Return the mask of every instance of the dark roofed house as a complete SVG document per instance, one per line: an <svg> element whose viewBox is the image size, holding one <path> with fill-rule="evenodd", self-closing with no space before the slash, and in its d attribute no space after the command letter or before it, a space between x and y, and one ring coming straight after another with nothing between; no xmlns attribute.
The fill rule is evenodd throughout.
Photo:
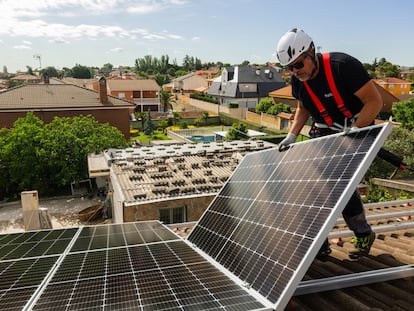
<svg viewBox="0 0 414 311"><path fill-rule="evenodd" d="M55 116L64 117L72 117L82 115L92 115L99 123L107 123L119 129L128 140L130 136L129 127L129 115L134 109L134 105L124 100L108 95L105 86L103 92L98 92L73 85L67 84L29 84L16 87L0 93L0 123L2 127L11 128L16 120L21 117L25 117L28 111L32 112L43 121L47 123L51 121ZM100 81L104 86L106 84L106 80L102 77ZM106 97L102 98L102 93L106 93Z"/></svg>
<svg viewBox="0 0 414 311"><path fill-rule="evenodd" d="M269 92L284 87L286 84L276 69L272 67L266 67L258 68L250 66L231 66L223 69L221 76L213 80L207 94L218 99L221 106L229 107L230 106L237 106L246 110L250 109L254 109L261 99L268 97Z"/></svg>

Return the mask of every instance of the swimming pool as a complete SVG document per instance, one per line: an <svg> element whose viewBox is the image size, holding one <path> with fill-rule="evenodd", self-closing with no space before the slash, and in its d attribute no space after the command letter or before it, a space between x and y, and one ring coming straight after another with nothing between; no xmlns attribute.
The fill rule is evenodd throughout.
<svg viewBox="0 0 414 311"><path fill-rule="evenodd" d="M186 137L190 140L197 143L198 142L214 142L215 140L215 135L201 136L203 135L192 135L194 136Z"/></svg>

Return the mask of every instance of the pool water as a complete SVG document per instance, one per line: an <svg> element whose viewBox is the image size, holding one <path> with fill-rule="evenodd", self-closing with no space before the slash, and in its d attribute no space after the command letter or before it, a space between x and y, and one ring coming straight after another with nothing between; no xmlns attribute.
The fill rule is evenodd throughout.
<svg viewBox="0 0 414 311"><path fill-rule="evenodd" d="M215 136L213 135L209 136L193 135L195 136L188 137L188 139L194 142L214 142L215 140Z"/></svg>

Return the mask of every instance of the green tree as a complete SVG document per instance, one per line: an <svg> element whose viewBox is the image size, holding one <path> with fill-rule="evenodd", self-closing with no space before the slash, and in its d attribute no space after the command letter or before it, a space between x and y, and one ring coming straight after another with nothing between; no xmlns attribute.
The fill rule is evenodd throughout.
<svg viewBox="0 0 414 311"><path fill-rule="evenodd" d="M161 86L170 82L170 80L166 74L164 74L156 73L154 77L154 79L157 83L157 84Z"/></svg>
<svg viewBox="0 0 414 311"><path fill-rule="evenodd" d="M168 126L168 121L166 120L161 120L158 125L162 130L163 134L165 134L165 131Z"/></svg>
<svg viewBox="0 0 414 311"><path fill-rule="evenodd" d="M71 118L65 118L55 117L49 124L45 124L32 113L28 113L25 118L18 119L6 135L0 137L0 163L4 164L1 169L4 177L0 178L0 187L6 189L8 194L14 194L26 190L36 189L42 194L52 194L62 189L68 189L70 182L81 180L88 177L87 164L87 155L92 152L100 152L108 148L122 148L129 145L119 130L107 124L100 124L91 116L82 116Z"/></svg>
<svg viewBox="0 0 414 311"><path fill-rule="evenodd" d="M59 74L55 67L48 66L50 67L47 67L41 70L42 75L43 74L47 74L49 78L50 77L58 77L59 75Z"/></svg>
<svg viewBox="0 0 414 311"><path fill-rule="evenodd" d="M171 102L172 102L176 101L172 99L171 95L172 95L170 91L161 89L159 93L160 101L162 108L164 112L168 111L168 109L172 108Z"/></svg>
<svg viewBox="0 0 414 311"><path fill-rule="evenodd" d="M34 74L33 70L31 66L26 66L27 70L26 74L27 72L27 74L32 75Z"/></svg>
<svg viewBox="0 0 414 311"><path fill-rule="evenodd" d="M208 111L203 111L202 115L202 119L203 119L205 125L209 124L208 123L208 119L209 115Z"/></svg>
<svg viewBox="0 0 414 311"><path fill-rule="evenodd" d="M40 151L42 147L42 142L44 134L44 123L32 113L28 113L25 118L20 118L14 122L13 128L9 132L7 136L3 137L0 148L1 152L1 163L7 167L3 172L7 178L6 184L1 185L1 188L7 189L7 192L19 191L36 189L41 182L40 166L41 162Z"/></svg>
<svg viewBox="0 0 414 311"><path fill-rule="evenodd" d="M269 108L273 105L273 101L270 97L266 97L266 98L261 99L258 104L257 104L255 109L256 113L266 113Z"/></svg>
<svg viewBox="0 0 414 311"><path fill-rule="evenodd" d="M406 165L410 168L414 168L414 133L411 131L401 127L394 127L391 133L388 137L384 144L384 148L389 151L401 158ZM399 177L404 178L414 178L414 173L410 170L405 170L397 169L394 165L378 157L377 156L373 163L370 167L365 177L368 180L373 177L382 178L388 178L397 171Z"/></svg>
<svg viewBox="0 0 414 311"><path fill-rule="evenodd" d="M140 112L135 112L135 116L137 120L141 121L141 129L143 130L145 126L146 114L146 112L142 111Z"/></svg>
<svg viewBox="0 0 414 311"><path fill-rule="evenodd" d="M267 113L273 115L277 115L282 112L289 113L291 113L291 109L289 105L282 103L278 103L273 105L268 108Z"/></svg>
<svg viewBox="0 0 414 311"><path fill-rule="evenodd" d="M78 64L72 68L72 76L73 78L86 79L90 79L91 77L91 72L89 68Z"/></svg>
<svg viewBox="0 0 414 311"><path fill-rule="evenodd" d="M146 120L144 126L144 134L147 136L151 136L155 129L155 126L153 122L152 121L151 116L149 108L148 111L146 115Z"/></svg>
<svg viewBox="0 0 414 311"><path fill-rule="evenodd" d="M236 140L244 140L247 138L248 138L246 125L243 123L234 123L230 129L229 129L225 138L227 141Z"/></svg>
<svg viewBox="0 0 414 311"><path fill-rule="evenodd" d="M393 104L392 109L392 114L397 122L400 122L402 127L409 130L413 130L414 128L414 99L412 98L407 100L399 102Z"/></svg>

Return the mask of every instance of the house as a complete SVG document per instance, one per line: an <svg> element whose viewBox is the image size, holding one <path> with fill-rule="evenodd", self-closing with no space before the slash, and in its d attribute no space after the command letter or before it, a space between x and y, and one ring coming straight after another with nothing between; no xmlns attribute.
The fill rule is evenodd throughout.
<svg viewBox="0 0 414 311"><path fill-rule="evenodd" d="M23 85L9 89L0 94L0 123L2 127L11 128L17 119L26 116L27 112L32 112L38 117L46 123L51 122L55 116L64 117L72 117L82 115L92 115L99 123L107 123L119 129L124 135L127 140L130 136L129 127L129 115L134 109L134 105L124 100L108 95L106 85L106 80L102 77L99 81L99 92L94 91L70 84L33 84Z"/></svg>
<svg viewBox="0 0 414 311"><path fill-rule="evenodd" d="M207 91L208 87L208 81L203 75L199 75L193 72L183 76L173 79L172 84L172 92L191 93L204 93Z"/></svg>
<svg viewBox="0 0 414 311"><path fill-rule="evenodd" d="M268 94L273 100L274 103L284 103L290 105L293 110L296 109L298 101L292 96L292 92L291 85L273 91ZM392 104L400 100L395 96L389 91L388 91L382 87L377 83L375 83L376 87L380 94L382 98L384 107L382 111L391 112ZM374 82L377 82L375 79Z"/></svg>
<svg viewBox="0 0 414 311"><path fill-rule="evenodd" d="M392 78L385 78L375 79L375 82L383 88L389 92L396 97L399 98L399 96L409 94L410 92L411 84L413 83L397 78L390 77Z"/></svg>
<svg viewBox="0 0 414 311"><path fill-rule="evenodd" d="M197 221L238 164L242 156L250 152L257 151L274 147L272 143L258 140L240 141L210 142L195 144L183 144L159 145L121 149L109 149L98 155L92 154L88 156L89 178L95 178L97 186L106 187L111 196L111 213L114 223L148 220L159 220L165 223L179 223ZM257 131L251 134L257 136Z"/></svg>
<svg viewBox="0 0 414 311"><path fill-rule="evenodd" d="M289 105L292 109L296 109L296 108L298 104L298 100L292 96L292 90L291 85L288 85L288 86L272 91L269 93L269 97L271 97L275 105L276 104L281 103Z"/></svg>
<svg viewBox="0 0 414 311"><path fill-rule="evenodd" d="M139 111L141 112L150 110L153 111L160 111L160 107L159 92L161 88L156 81L151 79L141 80L107 79L107 90L108 94L123 100L133 103L135 106L135 111ZM98 82L93 83L93 89L98 90Z"/></svg>
<svg viewBox="0 0 414 311"><path fill-rule="evenodd" d="M284 87L286 84L274 67L266 67L258 68L250 66L231 66L223 69L221 76L214 79L207 93L209 95L216 98L221 106L224 106L237 108L254 109L260 100L269 96L269 92Z"/></svg>
<svg viewBox="0 0 414 311"><path fill-rule="evenodd" d="M23 75L18 75L10 79L11 81L15 81L20 83L24 83L33 84L40 83L42 80L43 79L39 76L27 74L21 74Z"/></svg>

